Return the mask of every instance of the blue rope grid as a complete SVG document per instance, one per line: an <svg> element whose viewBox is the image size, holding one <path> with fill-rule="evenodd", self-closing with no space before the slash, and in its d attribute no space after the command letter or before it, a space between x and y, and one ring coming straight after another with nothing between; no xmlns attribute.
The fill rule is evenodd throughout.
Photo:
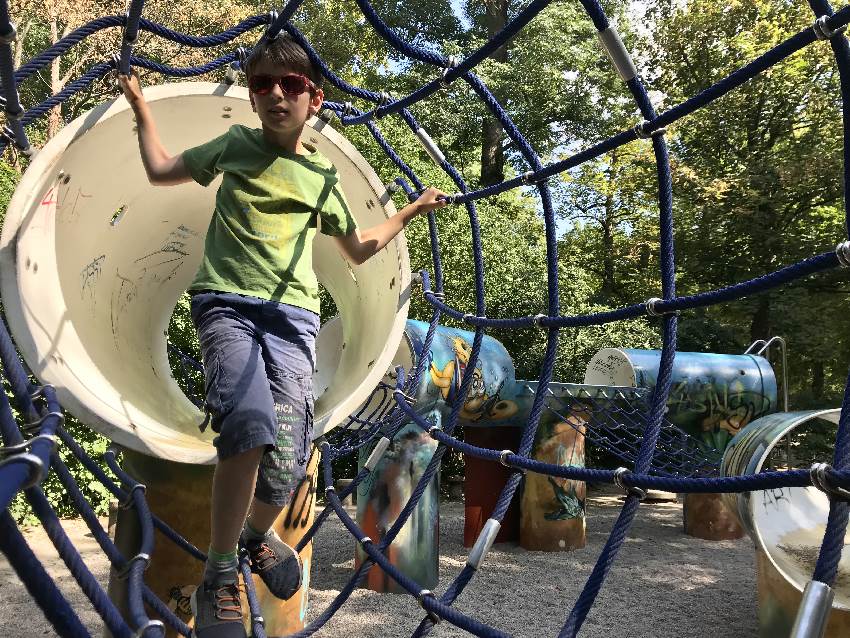
<svg viewBox="0 0 850 638"><path fill-rule="evenodd" d="M465 207L470 222L475 282L474 313L445 304L439 239L433 212L428 219L435 284L427 271L421 273L424 296L434 310L422 353L412 371L398 370L396 388L380 385L366 409L352 415L344 428L320 443L327 502L296 548L303 549L333 512L360 543L367 557L326 610L295 636L309 636L321 629L376 564L416 598L426 613L412 636L425 636L441 618L478 636L507 636L455 609L452 605L473 578L489 545L482 534L465 566L440 596L422 590L389 562L384 553L408 519L449 449L508 466L512 470L486 528L499 527L525 471L575 480L616 483L626 489L626 499L610 535L558 637L576 637L634 520L643 490L652 488L685 493L737 492L813 485L810 470L771 471L748 476L716 477L693 450L676 451L679 435L664 418L675 354L678 312L737 299L850 263L850 242L844 240L835 249L750 280L690 296L675 295L671 173L664 127L710 103L818 39L830 40L841 79L844 140L845 223L850 237L850 108L850 49L841 31L850 21L850 5L834 13L826 0L809 0L816 22L697 95L658 115L638 74L620 70L630 59L597 0L580 0L597 31L621 47L611 53L624 81L640 112L642 123L546 167L473 68L533 20L553 0L532 0L501 32L460 61L408 43L390 29L367 0L356 0L366 20L397 52L438 69L435 80L398 99L349 84L330 70L307 40L289 21L304 0L290 0L280 11L254 16L219 34L199 37L179 33L143 18L143 0L132 0L125 16L103 16L80 27L15 70L12 46L15 36L7 0L0 0L0 92L7 123L0 137L0 152L11 144L24 153L33 154L24 128L107 73L139 67L176 77L194 77L243 60L245 51L238 48L198 67L172 67L132 54L140 30L189 47L223 46L252 29L265 26L258 45L285 31L304 47L330 83L347 94L375 105L363 111L348 103L325 102L324 118L335 114L343 125L363 124L403 175L395 181L412 201L424 185L383 136L375 121L388 114L400 117L416 136L422 128L408 108L456 80L465 82L499 122L529 167L523 175L471 192L460 174L437 148L431 155L459 189L449 200ZM184 637L191 632L145 585L143 575L153 548L153 529L157 529L199 561L206 556L148 510L143 487L121 469L111 449L104 457L117 482L62 429L63 414L52 387L32 384L4 324L0 321L0 361L23 425L16 422L8 396L0 392L0 505L0 547L59 634L73 638L90 635L27 544L8 511L10 500L22 490L75 579L114 636L152 638L164 635L165 624L148 616L149 608ZM661 256L661 298L605 312L576 316L560 315L554 210L547 179L637 139L651 139L657 167ZM633 466L630 472L545 464L529 457L543 410L559 410L548 402L560 328L603 324L647 315L660 317L663 343L656 389L606 416L621 428L616 441L606 438L611 429L604 422L590 423L586 433L595 443L615 450ZM411 407L407 397L417 386L442 314L466 322L475 334L458 396L466 397L486 328L539 327L546 338L545 356L530 413L515 453L470 446L454 435L463 401L457 401L439 428ZM539 196L545 224L548 295L546 312L533 317L490 318L486 316L483 254L475 201L521 186L533 186ZM418 425L440 444L399 518L378 543L368 539L341 503L371 471L363 467L348 488L336 494L330 462L378 440L386 444L408 421ZM127 618L122 617L67 539L40 486L51 467L110 561L128 579ZM19 101L18 84L95 32L116 27L123 29L119 50L112 60L93 65L59 93L25 111ZM142 532L137 556L123 557L103 529L55 448L58 440L119 500L136 511ZM850 510L849 503L831 497L829 517L813 580L834 584ZM850 383L848 379L837 432L832 467L823 474L828 485L850 489ZM240 567L245 578L255 638L266 637L249 567L243 558ZM192 366L191 360L175 350L181 367Z"/></svg>

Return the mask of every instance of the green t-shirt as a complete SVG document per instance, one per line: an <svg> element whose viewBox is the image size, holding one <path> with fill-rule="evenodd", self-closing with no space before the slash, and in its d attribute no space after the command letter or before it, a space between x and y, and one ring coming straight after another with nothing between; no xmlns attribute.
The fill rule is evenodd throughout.
<svg viewBox="0 0 850 638"><path fill-rule="evenodd" d="M338 236L350 234L357 227L340 187L338 173L329 160L311 147L306 147L310 154L300 155L287 151L267 141L260 130L234 125L223 135L183 153L184 162L193 180L206 187L220 172L224 175L216 196L216 204L206 237L202 263L189 290L205 289L238 293L281 302L319 312L318 284L312 265L312 242L318 228L324 234Z"/></svg>

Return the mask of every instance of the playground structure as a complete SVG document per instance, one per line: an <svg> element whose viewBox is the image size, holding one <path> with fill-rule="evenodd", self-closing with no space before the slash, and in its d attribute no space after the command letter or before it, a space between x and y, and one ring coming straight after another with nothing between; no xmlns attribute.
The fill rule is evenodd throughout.
<svg viewBox="0 0 850 638"><path fill-rule="evenodd" d="M837 266L850 266L850 242L769 275L690 297L675 296L669 166L662 127L722 95L815 39L833 39L840 69L850 63L846 42L837 30L850 20L850 10L815 6L815 24L699 96L657 116L624 45L595 1L585 5L605 48L637 104L644 121L599 146L545 167L471 68L530 21L548 2L535 0L498 36L460 62L402 42L364 0L358 2L367 20L400 51L445 70L413 96L397 99L347 85L322 64L323 74L339 88L378 105L366 113L348 104L325 104L346 125L364 123L412 186L409 194L423 186L374 125L377 116L398 113L459 187L451 202L465 205L473 231L473 253L481 257L474 200L522 185L536 186L546 223L550 307L536 317L487 318L484 302L483 265L476 264L476 308L465 311L452 307L443 296L438 244L434 241L435 282L423 271L421 288L435 312L422 340L422 352L431 352L441 315L464 321L474 330L464 366L448 375L447 362L437 363L434 383L457 375L456 398L438 424L414 409L416 391L428 370L425 357L396 373L395 388L379 383L402 336L411 287L402 240L398 240L371 272L352 269L317 243L316 269L342 312L337 328L319 343L317 423L328 504L305 529L297 548L304 551L317 526L334 511L359 543L365 557L338 598L339 605L375 564L417 599L427 614L414 635L422 636L443 619L477 635L504 636L451 606L481 566L504 521L524 473L559 481L607 481L622 487L626 496L621 516L560 635L577 635L648 488L705 494L799 488L823 492L818 512L824 522L813 567L787 578L795 590L805 589L792 636L822 636L834 605L842 612L843 594L833 602L837 574L847 566L842 542L847 524L850 453L850 399L841 410L833 466L713 477L692 462L691 450L672 447L665 415L673 381L677 311L732 300ZM0 406L4 451L0 497L4 505L23 487L59 546L63 542L38 487L57 433L75 454L83 456L60 428L60 403L126 448L173 462L211 462L212 446L195 430L200 414L170 377L163 334L170 308L191 270L190 255L198 253L197 220L162 219L162 228L135 226L134 211L149 204L142 179L126 179L134 191L115 192L103 175L115 166L128 167L130 122L125 107L116 101L71 124L35 157L11 205L3 232L0 262L4 308L22 355L39 380L33 386L17 359L9 336L0 330L4 368L31 440L25 443L7 403ZM663 298L581 318L564 316L559 311L554 216L545 179L584 160L639 138L651 138L659 169ZM659 317L664 337L655 384L633 416L641 436L626 439L630 469L600 470L535 458L534 447L553 393L552 373L559 329L643 316ZM398 571L385 554L434 477L447 448L505 468L506 479L459 575L438 597ZM525 175L470 193L461 178L406 108L458 78L468 83L500 120L531 168ZM548 344L539 380L527 385L520 435L513 448L498 450L452 436L475 392L486 328L539 327ZM167 73L175 70L131 55L140 27L191 46L222 44L252 27L267 25L263 38L273 37L283 28L300 37L287 22L301 2L292 0L279 15L257 16L220 35L193 39L141 20L142 1L133 0L128 15L103 18L88 30L124 25L123 47L115 62L96 65L59 95L24 113L18 99L16 84L86 35L74 33L39 59L15 71L10 65L12 31L6 3L0 0L0 72L10 130L4 140L31 152L24 126L114 67L126 71L131 63ZM164 625L150 617L143 603L184 636L189 627L147 590L141 573L152 558L154 525L197 559L204 556L160 520L151 518L142 488L108 454L106 460L123 484L120 488L92 463L86 466L132 509L140 537L119 550L96 531L96 538L127 581L122 612L99 592L65 545L73 571L114 635L162 636ZM435 441L436 449L397 518L380 541L368 537L346 513L334 488L330 460L374 444L348 491L365 481L407 422ZM175 85L151 89L149 98L163 107L158 120L192 102L193 116L223 127L247 116L244 91L228 85ZM391 215L390 193L347 146L322 123L313 124L320 148L350 177L362 215ZM60 635L86 635L74 613L43 573L18 569ZM25 544L5 512L0 547L16 568L27 562ZM245 578L254 636L266 635L256 590ZM566 409L560 422L595 437L590 420ZM236 51L207 65L170 74L193 76L239 60ZM389 408L363 418L376 396L390 399ZM206 204L186 206L188 214L209 214L211 193ZM188 145L192 132L184 126L169 136ZM67 470L56 458L51 462L70 492ZM151 210L164 211L191 198L160 202ZM313 632L333 614L334 605L304 632ZM741 508L743 525L753 534L759 527ZM358 321L368 324L372 339L357 334ZM97 152L82 152L100 135ZM690 472L664 471L670 462ZM92 517L84 502L77 502L85 519ZM616 404L621 396L592 397ZM130 227L133 239L117 240ZM744 461L727 469L748 467Z"/></svg>

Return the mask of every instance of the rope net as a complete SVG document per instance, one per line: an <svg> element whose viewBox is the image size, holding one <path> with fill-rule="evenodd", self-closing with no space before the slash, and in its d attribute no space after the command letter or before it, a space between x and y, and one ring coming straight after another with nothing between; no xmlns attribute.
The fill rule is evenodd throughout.
<svg viewBox="0 0 850 638"><path fill-rule="evenodd" d="M812 579L830 586L835 582L850 506L837 496L839 488L850 489L850 381L846 388L831 465L814 484L810 470L774 471L739 477L716 477L716 458L689 446L664 418L676 346L677 312L734 300L841 266L850 266L850 243L843 237L837 248L756 278L691 296L676 296L670 165L664 127L714 101L816 40L829 39L841 77L845 153L848 157L850 47L841 32L850 20L850 6L834 12L825 0L810 0L814 23L695 96L658 115L628 51L597 0L580 0L643 119L635 126L546 166L473 68L524 28L552 0L532 0L500 33L463 59L449 58L405 41L389 28L367 0L356 0L366 22L399 53L436 68L434 79L404 97L392 97L349 84L327 67L305 37L288 22L304 0L291 0L278 12L254 16L219 34L200 37L182 34L142 18L144 0L133 0L126 15L93 19L15 70L11 45L16 35L6 0L0 0L0 77L6 121L0 141L0 152L11 144L26 154L34 153L25 128L56 106L111 72L138 67L177 77L191 77L240 62L247 52L239 48L197 67L173 67L133 54L139 30L188 47L222 46L254 28L263 28L260 43L285 30L302 45L334 87L373 106L363 110L348 103L325 102L325 117L334 114L344 126L363 124L402 173L397 182L412 199L425 185L382 135L375 120L388 114L401 118L458 188L450 202L467 210L474 260L475 308L456 308L445 302L439 244L433 212L429 219L434 274L420 273L425 296L433 312L423 352L429 352L436 327L443 314L466 323L476 333L458 396L468 395L485 330L538 327L547 345L529 417L516 451L497 451L470 445L454 436L462 401L458 401L439 429L415 411L406 399L422 373L427 356L421 356L413 370L398 370L396 387L380 385L367 410L351 416L338 434L320 442L325 485L334 486L331 462L372 442L387 443L402 426L412 421L438 441L438 448L401 514L380 543L369 540L340 503L371 471L365 466L344 492L327 489L327 503L296 549L304 548L327 517L335 513L368 556L328 608L295 636L311 636L329 620L375 563L408 591L427 612L413 635L425 636L440 618L478 636L506 636L452 607L481 565L525 471L576 480L615 483L627 492L620 515L559 636L577 635L627 534L647 488L679 492L742 492L781 487L830 486L830 516ZM162 637L165 622L186 637L191 631L145 585L143 574L153 549L153 529L159 530L200 561L206 556L148 510L142 487L121 469L111 449L103 460L119 480L117 484L62 428L63 414L52 387L32 384L5 326L0 323L0 358L21 422L15 419L7 394L0 392L0 504L0 547L60 636L90 635L29 548L7 509L13 496L23 490L77 582L114 636ZM659 298L605 312L575 316L560 314L555 219L547 179L638 139L650 140L657 167L662 287ZM648 315L660 319L663 342L657 385L650 394L617 397L579 396L569 399L597 404L585 436L629 462L629 467L613 471L542 463L529 457L543 411L572 409L565 399L548 402L560 328L595 325ZM383 553L403 527L449 449L508 466L512 472L465 566L440 595L425 592L392 565ZM518 187L535 188L545 220L547 306L538 316L490 318L484 302L484 263L475 201ZM457 80L466 83L503 127L529 168L523 175L477 190L469 190L461 175L427 137L408 108ZM40 486L50 469L57 475L103 551L128 582L128 617L122 617L64 533ZM120 50L111 60L95 64L55 95L24 111L17 85L94 33L115 26L124 29ZM139 553L123 557L106 534L55 449L60 442L117 498L137 513L141 529ZM263 638L265 633L247 562L242 561L255 637ZM845 209L850 233L848 173L844 166ZM194 366L182 356L173 353L187 369ZM151 620L148 609L164 620Z"/></svg>

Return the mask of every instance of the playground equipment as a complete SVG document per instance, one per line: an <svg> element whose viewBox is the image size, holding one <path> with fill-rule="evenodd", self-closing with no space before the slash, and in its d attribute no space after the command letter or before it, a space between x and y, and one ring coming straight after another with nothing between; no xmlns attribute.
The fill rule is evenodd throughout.
<svg viewBox="0 0 850 638"><path fill-rule="evenodd" d="M42 382L54 385L60 400L70 412L124 448L124 469L146 486L151 509L198 547L208 547L211 465L215 458L211 431L198 430L204 416L183 393L171 373L166 350L167 327L174 305L197 269L217 189L189 184L166 189L149 186L140 160L128 103L122 98L93 110L68 125L42 149L26 172L10 204L0 241L0 285L8 323L27 365ZM332 238L319 235L314 244L314 265L319 281L329 291L341 313L329 331L321 330L317 342L315 436L329 432L367 399L387 367L401 337L408 306L410 275L405 241L401 235L382 252L363 266L351 267L337 251ZM183 83L146 88L145 93L162 134L175 149L187 148L221 133L234 124L255 124L246 88L206 83ZM361 154L323 120L313 119L308 139L338 167L343 187L361 226L372 226L396 211L386 190ZM179 592L198 581L201 564L159 536L147 582L156 595L187 613ZM278 532L294 546L312 522L316 483L314 474L278 522ZM307 588L285 604L271 600L260 585L267 630L275 634L291 633L303 625ZM139 540L139 521L133 513L123 513L117 527L117 547L131 556ZM114 576L110 590L119 601L124 581ZM311 545L301 551L308 577Z"/></svg>
<svg viewBox="0 0 850 638"><path fill-rule="evenodd" d="M444 296L438 237L432 221L433 285L428 272L422 272L423 294L434 312L423 351L427 351L441 315L466 323L475 333L457 392L459 405L473 388L485 329L540 328L546 351L525 424L515 447L503 450L482 448L453 436L461 415L455 408L438 429L409 405L406 397L419 383L423 366L400 371L392 394L393 409L342 434L333 433L320 443L328 503L299 543L300 550L333 510L368 556L333 602L304 632L313 633L333 615L373 563L379 565L413 597L426 613L413 635L424 636L442 619L477 635L506 636L504 632L483 624L452 606L483 564L525 473L534 472L560 480L612 482L623 489L626 498L617 522L560 633L564 638L578 634L622 545L647 488L700 493L753 491L813 485L828 495L830 515L792 633L797 638L819 636L830 608L848 516L847 489L850 485L850 394L841 412L832 466L716 478L692 463L699 451L676 447L682 436L664 420L676 347L677 312L750 296L837 267L850 267L850 241L843 235L836 247L760 277L688 296L676 296L671 177L664 127L714 101L816 40L830 40L841 74L850 69L850 51L841 32L850 20L850 6L835 12L822 0L812 1L813 23L685 102L657 115L627 48L596 0L583 3L606 51L640 113L637 123L609 138L546 166L472 67L510 40L551 2L532 0L495 36L461 60L407 42L388 27L367 0L356 0L366 21L397 50L420 63L437 67L434 79L401 99L353 86L335 75L289 21L303 0L290 0L280 13L251 17L224 33L201 37L187 36L142 19L143 0L132 0L126 16L104 16L86 25L15 71L12 45L15 35L6 0L0 0L0 73L7 126L0 141L0 151L12 143L23 153L32 154L25 127L95 80L116 69L127 73L131 64L182 78L207 73L241 59L235 50L199 67L175 68L132 54L141 28L187 47L223 46L251 28L266 25L261 41L276 37L284 27L305 46L331 84L371 106L365 111L351 104L325 103L344 125L364 124L415 191L424 185L381 134L375 122L381 116L397 115L458 187L450 202L464 206L472 229L475 304L458 309ZM1 323L0 356L23 422L19 424L2 394L0 417L4 459L0 468L0 502L5 508L18 490L24 489L72 572L113 634L160 637L163 626L150 618L145 603L184 636L190 629L146 589L141 573L153 543L153 525L202 560L204 555L151 515L137 482L105 457L122 482L117 486L60 427L61 409L53 388L42 383L55 374L63 400L119 443L176 460L207 461L213 455L207 440L192 441L197 412L168 385L163 346L157 350L166 315L152 298L136 304L139 323L120 324L117 344L102 346L117 335L110 320L91 320L100 329L90 336L84 325L87 273L104 273L93 242L133 218L127 198L114 196L101 207L93 236L60 228L58 204L49 193L62 183L77 184L69 166L54 166L55 154L45 152L34 160L11 212L12 226L42 238L11 256L16 230L4 230L2 291L25 358L41 379L31 384ZM651 140L658 174L660 297L582 316L562 315L555 211L546 179L635 140ZM560 330L646 316L658 319L663 340L658 381L651 395L631 389L594 395L585 387L574 392L583 400L608 402L624 425L607 445L630 465L613 471L537 462L531 456L542 417L547 410ZM423 589L393 566L384 554L436 472L441 458L448 448L503 466L508 478L463 567L441 595ZM484 266L475 201L522 185L538 195L545 223L547 302L533 317L487 317ZM348 493L335 494L331 460L373 441L386 448L405 420L413 422L439 444L405 510L379 543L367 537L340 504ZM472 191L407 108L455 81L464 83L480 98L526 165L504 182ZM63 534L39 486L50 463L111 561L127 572L128 614L123 618L98 587ZM75 487L61 458L49 458L57 437L116 495L131 504L140 523L140 552L131 558L116 551ZM24 112L17 89L24 80L96 30L123 26L120 50L114 61L95 64L58 94ZM39 566L7 511L0 515L0 547L60 634L81 637L88 633L53 582ZM351 388L317 379L317 387L327 388L325 405L319 404L319 431L326 430L362 402L384 373L387 360L344 353L338 369L368 367ZM373 311L384 303L364 303L367 311L344 321L364 321L379 343L376 353L393 352L402 328L395 315L407 295L407 280L383 278L377 288L398 296L387 324L378 330ZM77 157L74 172L115 195L109 170L120 164L97 152ZM130 304L166 276L148 273L147 285L134 296L117 283L103 300ZM125 110L123 123L94 150L121 148L132 135ZM251 578L245 578L255 637L265 636ZM74 127L61 135L70 157L97 136L84 134L71 144ZM139 259L191 239L164 234ZM586 439L604 441L614 428L586 422ZM42 318L33 300L55 296L62 300ZM360 276L338 269L358 284L358 298L372 299ZM349 487L354 490L375 467L367 462ZM369 201L378 213L383 192L376 183ZM26 295L19 295L9 267L13 262ZM167 417L180 427L163 429L158 419ZM850 119L845 117L845 154L850 138ZM222 107L212 119L234 117ZM145 264L127 263L136 277ZM109 316L96 296L99 317ZM850 93L840 97L846 114ZM65 367L66 348L75 369ZM198 122L196 109L184 121ZM151 239L140 229L139 242ZM129 394L119 396L114 382ZM121 247L132 255L134 243Z"/></svg>
<svg viewBox="0 0 850 638"><path fill-rule="evenodd" d="M756 555L760 634L762 638L790 635L794 624L796 612L810 572L817 560L819 545L823 537L829 511L829 501L824 492L811 486L782 488L723 495L728 507L735 512L756 546ZM776 413L754 421L741 430L730 443L724 456L721 471L724 476L754 475L765 470L769 458L781 441L803 426L822 427L824 423L838 424L840 410L835 409ZM839 563L831 615L823 619L824 637L835 638L850 635L850 538L845 538Z"/></svg>
<svg viewBox="0 0 850 638"><path fill-rule="evenodd" d="M777 410L777 385L772 367L764 357L751 354L738 355L706 353L678 352L672 368L672 387L668 398L665 418L688 434L706 455L711 465L719 465L721 455L732 438L749 422ZM641 387L652 391L656 385L661 357L660 351L605 348L596 353L587 366L585 383ZM723 504L721 494L684 494L683 523L686 534L709 540L737 539L745 534L734 515Z"/></svg>

